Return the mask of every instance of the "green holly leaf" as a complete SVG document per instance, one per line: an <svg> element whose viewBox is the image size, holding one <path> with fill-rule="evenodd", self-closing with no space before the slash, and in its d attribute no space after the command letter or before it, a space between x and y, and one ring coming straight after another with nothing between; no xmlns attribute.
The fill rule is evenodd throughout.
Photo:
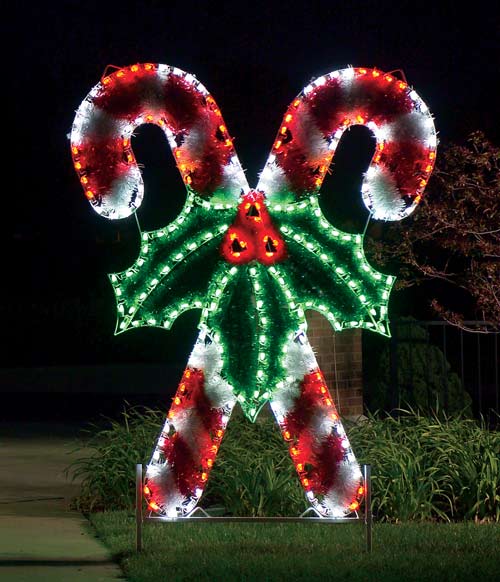
<svg viewBox="0 0 500 582"><path fill-rule="evenodd" d="M363 248L363 235L343 232L330 224L322 214L315 197L311 197L310 204L305 205L305 212L285 210L279 212L273 211L273 221L278 227L287 245L288 258L284 263L276 265L275 277L289 289L290 298L296 303L300 303L303 309L314 309L323 314L337 331L346 328L365 328L389 336L387 311L391 288L395 281L395 277L379 272L368 263Z"/></svg>
<svg viewBox="0 0 500 582"><path fill-rule="evenodd" d="M206 324L212 335L224 347L224 377L232 386L245 414L253 420L262 406L267 402L279 382L284 380L285 371L282 365L285 344L290 341L304 322L297 309L290 309L286 296L276 278L271 275L269 268L257 262L252 263L231 269L232 277L225 288L217 307L212 310L206 320Z"/></svg>
<svg viewBox="0 0 500 582"><path fill-rule="evenodd" d="M134 264L124 271L110 275L116 299L118 316L116 334L121 333L129 329L144 326L162 327L168 330L180 314L190 309L202 309L207 300L207 290L213 273L221 259L218 250L224 233L233 219L235 212L234 208L214 208L207 204L197 204L192 196L177 219L164 228L141 233L141 246L139 254Z"/></svg>

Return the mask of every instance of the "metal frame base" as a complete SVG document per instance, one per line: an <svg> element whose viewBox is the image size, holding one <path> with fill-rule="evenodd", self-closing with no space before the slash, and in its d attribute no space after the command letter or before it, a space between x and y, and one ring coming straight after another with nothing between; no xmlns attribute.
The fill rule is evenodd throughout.
<svg viewBox="0 0 500 582"><path fill-rule="evenodd" d="M172 523L205 522L218 523L226 522L277 523L283 522L288 523L316 523L326 525L359 522L365 525L366 550L369 554L372 550L372 528L373 518L371 510L371 465L362 465L363 477L365 489L364 512L361 516L356 511L356 517L329 518L319 516L318 512L312 507L308 508L300 517L211 517L202 507L196 507L189 516L173 518L162 516L143 515L143 464L136 464L136 470L136 551L140 552L143 548L143 527L145 522L161 522ZM303 517L310 512L316 513L317 517ZM200 512L200 516L194 514Z"/></svg>

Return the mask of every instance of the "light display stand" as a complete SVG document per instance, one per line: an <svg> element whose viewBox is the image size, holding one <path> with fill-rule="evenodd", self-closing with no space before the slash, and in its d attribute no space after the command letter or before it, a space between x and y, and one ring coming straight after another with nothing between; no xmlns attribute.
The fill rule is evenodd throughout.
<svg viewBox="0 0 500 582"><path fill-rule="evenodd" d="M136 508L135 512L136 530L136 551L141 552L143 548L143 525L148 522L185 523L224 523L228 522L239 523L283 523L314 523L328 525L351 523L359 523L365 526L366 551L371 554L372 548L372 528L373 520L371 508L371 465L365 464L361 465L365 492L364 497L364 509L363 513L356 511L354 517L320 517L314 508L310 506L300 517L217 517L211 516L198 505L188 516L178 517L167 517L154 514L150 511L143 513L143 495L144 481L142 464L136 464ZM305 517L310 512L316 513L318 517Z"/></svg>
<svg viewBox="0 0 500 582"><path fill-rule="evenodd" d="M175 220L154 231L140 231L140 246L136 260L126 270L108 275L116 298L117 322L115 335L145 326L169 330L180 315L189 310L200 311L199 332L143 478L141 465L137 469L137 548L142 547L142 526L145 521L296 521L329 524L365 521L368 546L371 550L370 478L368 464L360 468L307 335L306 310L321 312L336 332L355 328L389 336L388 304L395 277L378 271L368 262L364 249L364 233L343 232L325 218L320 202L320 190L343 134L353 126L366 126L375 140L375 152L361 184L361 198L372 220L397 221L408 217L419 205L435 163L437 140L433 119L426 104L404 79L374 68L348 67L317 77L298 94L287 109L255 189L250 187L220 109L206 88L190 73L160 63L138 63L104 76L78 107L71 133L71 152L75 169L89 203L103 219L124 220L136 213L144 197L144 182L131 145L136 127L153 123L163 130L186 189L186 203ZM198 508L235 406L253 423L267 403L271 409L311 509L298 518L215 518ZM142 497L147 498L149 515L142 516ZM365 497L365 516L357 515Z"/></svg>

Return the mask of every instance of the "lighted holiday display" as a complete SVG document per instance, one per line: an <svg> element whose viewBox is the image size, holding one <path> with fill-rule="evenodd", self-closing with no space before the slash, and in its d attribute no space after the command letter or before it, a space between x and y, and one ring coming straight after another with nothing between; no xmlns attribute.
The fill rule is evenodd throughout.
<svg viewBox="0 0 500 582"><path fill-rule="evenodd" d="M143 199L143 182L130 144L134 129L144 123L155 123L164 130L188 192L183 210L173 222L154 232L143 232L139 257L127 271L110 275L119 311L116 334L142 325L169 328L179 315L189 309L201 309L200 331L147 471L145 493L151 510L172 517L190 514L201 496L236 401L253 422L263 405L269 402L288 447L302 485L311 504L322 516L339 517L357 509L363 494L360 470L306 335L305 309L317 310L329 320L334 329L364 328L388 335L387 305L394 278L374 270L365 259L362 235L343 233L324 218L318 200L319 191L343 132L352 125L366 125L375 135L376 150L362 185L363 202L375 219L401 220L417 207L435 162L436 138L432 117L422 100L404 81L375 69L349 68L320 77L305 88L287 110L256 189L249 188L228 131L215 101L194 76L166 65L136 64L106 76L93 88L76 113L71 139L74 164L92 207L105 218L122 219L134 213Z"/></svg>

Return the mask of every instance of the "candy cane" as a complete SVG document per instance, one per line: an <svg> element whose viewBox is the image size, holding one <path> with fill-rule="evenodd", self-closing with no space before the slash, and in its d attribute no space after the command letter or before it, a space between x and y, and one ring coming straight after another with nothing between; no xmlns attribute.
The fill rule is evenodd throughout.
<svg viewBox="0 0 500 582"><path fill-rule="evenodd" d="M144 490L149 509L169 517L189 515L195 508L204 490L214 463L236 400L233 389L221 375L223 364L220 347L205 331L201 331L180 382L147 470Z"/></svg>
<svg viewBox="0 0 500 582"><path fill-rule="evenodd" d="M284 365L287 375L282 387L274 395L270 405L279 425L302 486L309 503L324 517L341 517L358 509L364 492L364 487L361 482L361 472L344 429L330 392L305 334L298 332L293 341L289 343Z"/></svg>

